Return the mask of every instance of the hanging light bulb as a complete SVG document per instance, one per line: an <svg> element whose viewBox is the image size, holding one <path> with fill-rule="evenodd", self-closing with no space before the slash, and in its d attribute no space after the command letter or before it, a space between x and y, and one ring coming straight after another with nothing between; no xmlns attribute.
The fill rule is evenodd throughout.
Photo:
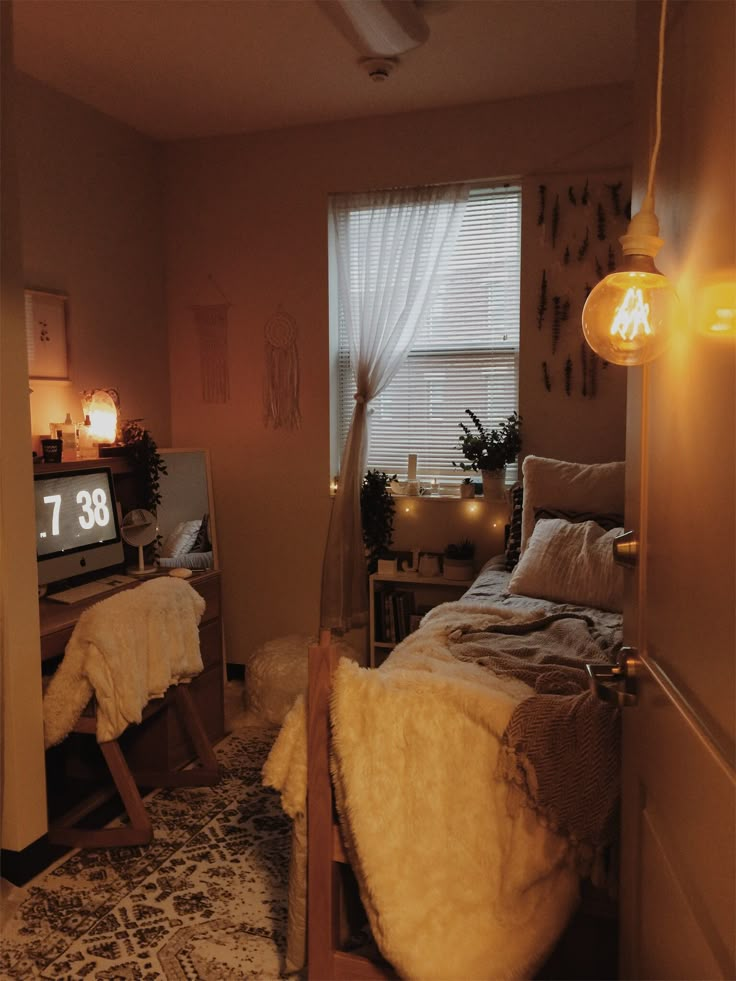
<svg viewBox="0 0 736 981"><path fill-rule="evenodd" d="M673 287L655 266L654 259L664 242L659 236L659 225L654 209L654 174L661 137L661 101L666 13L666 0L662 0L660 23L656 105L656 138L650 161L647 192L640 210L631 220L626 234L620 238L624 256L624 265L622 269L607 276L592 290L583 308L582 319L583 332L589 346L606 361L625 366L642 365L658 357L668 346L679 312L679 301Z"/></svg>
<svg viewBox="0 0 736 981"><path fill-rule="evenodd" d="M640 212L632 218L627 233L620 239L625 257L624 268L605 277L591 292L584 306L582 320L584 336L592 349L605 360L616 364L630 366L647 363L662 354L669 342L679 311L677 295L668 280L655 267L654 258L664 241L658 237L658 222L653 210L651 198L647 195Z"/></svg>

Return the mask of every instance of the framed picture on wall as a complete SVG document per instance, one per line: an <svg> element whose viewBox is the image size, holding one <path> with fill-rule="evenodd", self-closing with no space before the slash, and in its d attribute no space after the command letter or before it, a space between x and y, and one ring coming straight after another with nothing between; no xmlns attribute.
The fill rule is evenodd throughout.
<svg viewBox="0 0 736 981"><path fill-rule="evenodd" d="M25 330L30 378L41 379L68 380L69 376L68 345L67 340L67 295L31 289L26 289L25 294Z"/></svg>

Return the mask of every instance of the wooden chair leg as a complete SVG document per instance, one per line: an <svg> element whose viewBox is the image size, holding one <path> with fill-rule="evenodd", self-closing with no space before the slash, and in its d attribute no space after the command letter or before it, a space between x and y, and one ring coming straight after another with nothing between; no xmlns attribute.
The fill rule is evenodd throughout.
<svg viewBox="0 0 736 981"><path fill-rule="evenodd" d="M135 770L135 779L140 786L162 787L211 786L220 781L221 773L217 759L191 695L186 685L179 685L174 689L173 698L181 723L190 740L201 765L181 770Z"/></svg>
<svg viewBox="0 0 736 981"><path fill-rule="evenodd" d="M146 845L153 839L153 828L136 783L127 765L117 740L98 744L130 821L127 826L97 829L77 827L77 822L113 795L103 792L92 796L70 811L48 829L48 843L69 847L94 848Z"/></svg>

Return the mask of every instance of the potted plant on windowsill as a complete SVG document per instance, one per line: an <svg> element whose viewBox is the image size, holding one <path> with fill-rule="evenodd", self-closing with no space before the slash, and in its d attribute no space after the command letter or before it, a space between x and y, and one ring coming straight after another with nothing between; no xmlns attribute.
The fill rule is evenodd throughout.
<svg viewBox="0 0 736 981"><path fill-rule="evenodd" d="M443 569L444 577L448 579L465 581L471 579L473 575L473 560L475 552L475 546L472 541L466 539L456 544L450 544L446 547L443 558Z"/></svg>
<svg viewBox="0 0 736 981"><path fill-rule="evenodd" d="M521 418L517 412L512 413L493 428L487 429L471 409L464 410L472 422L472 428L464 423L458 423L463 433L459 441L459 446L467 462L457 463L453 460L453 465L465 471L471 470L480 472L483 482L484 497L495 499L502 499L504 494L505 466L515 460L521 448Z"/></svg>

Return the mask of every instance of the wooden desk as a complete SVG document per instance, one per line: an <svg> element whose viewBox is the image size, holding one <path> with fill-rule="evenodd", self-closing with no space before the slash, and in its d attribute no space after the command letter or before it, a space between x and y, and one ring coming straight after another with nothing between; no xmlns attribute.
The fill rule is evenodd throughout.
<svg viewBox="0 0 736 981"><path fill-rule="evenodd" d="M200 623L200 645L205 670L188 685L211 742L215 742L224 736L224 672L220 596L220 572L212 570L194 573L188 581L205 599L206 607ZM173 769L192 760L194 753L174 711L164 711L138 726L131 726L120 739L131 767ZM61 656L81 613L96 602L125 589L136 588L139 583L123 586L87 601L69 606L43 598L39 601L41 628L41 650L43 663L50 662Z"/></svg>

